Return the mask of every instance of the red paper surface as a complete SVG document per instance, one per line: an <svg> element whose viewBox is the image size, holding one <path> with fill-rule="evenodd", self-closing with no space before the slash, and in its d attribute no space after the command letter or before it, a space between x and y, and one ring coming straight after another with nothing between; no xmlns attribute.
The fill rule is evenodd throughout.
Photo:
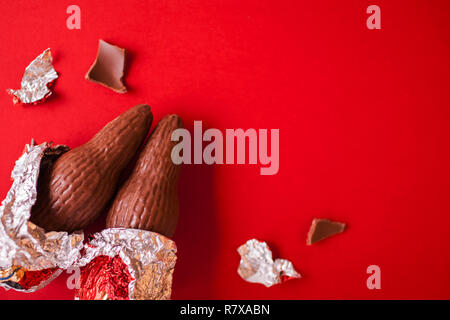
<svg viewBox="0 0 450 320"><path fill-rule="evenodd" d="M203 1L183 0L161 1L2 1L0 13L0 71L0 89L19 88L24 69L42 50L51 47L54 58L54 66L60 75L54 87L54 95L44 104L26 107L13 105L7 93L0 94L0 194L3 199L11 185L10 173L25 144L33 138L38 142L53 141L75 147L85 142L105 124L130 107L139 103L150 103L157 121L168 113L178 113L192 132L193 120L202 120L204 128L280 129L280 170L276 176L260 176L258 165L187 165L183 167L180 182L180 219L175 238L178 248L178 260L174 276L173 299L415 299L450 298L450 71L450 26L448 1L287 1L251 0ZM267 241L275 256L291 260L303 277L269 288L243 281L236 272L240 260L236 248L251 238ZM129 92L121 95L85 80L84 76L95 58L99 37L129 50L129 66L126 79ZM304 242L313 217L324 217L349 223L344 233L309 247ZM65 287L68 275L64 275L33 295L0 289L0 299L72 299L75 293ZM367 30L366 7L376 3L381 9L381 30ZM72 3L81 7L81 30L68 30L66 9ZM373 264L381 267L381 290L368 290L366 268Z"/></svg>

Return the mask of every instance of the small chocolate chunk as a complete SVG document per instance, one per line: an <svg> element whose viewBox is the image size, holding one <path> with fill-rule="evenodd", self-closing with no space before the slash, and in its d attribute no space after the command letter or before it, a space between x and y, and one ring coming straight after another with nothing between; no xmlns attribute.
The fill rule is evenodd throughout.
<svg viewBox="0 0 450 320"><path fill-rule="evenodd" d="M341 222L337 222L326 219L321 219L315 218L312 222L307 238L307 245L310 245L316 242L337 234L342 232L346 229L346 224Z"/></svg>
<svg viewBox="0 0 450 320"><path fill-rule="evenodd" d="M126 52L125 49L119 47L108 43L100 39L99 42L97 57L93 64L86 75L86 79L104 86L116 92L121 93L127 92L127 89L123 83L122 80L124 76L125 62L125 56Z"/></svg>

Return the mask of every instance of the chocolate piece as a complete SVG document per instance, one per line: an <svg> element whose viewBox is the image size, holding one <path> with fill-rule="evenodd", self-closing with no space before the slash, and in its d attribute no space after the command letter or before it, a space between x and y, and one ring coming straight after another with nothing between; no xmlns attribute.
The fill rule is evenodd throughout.
<svg viewBox="0 0 450 320"><path fill-rule="evenodd" d="M174 130L184 127L181 118L176 115L169 115L160 120L143 149L129 178L120 189L108 213L106 227L116 227L135 228L157 232L168 237L173 237L178 219L178 208L179 210L177 187L180 165L175 165L171 158L171 151L176 142L171 141L171 136Z"/></svg>
<svg viewBox="0 0 450 320"><path fill-rule="evenodd" d="M312 224L308 233L307 240L307 245L310 245L316 242L324 239L344 231L346 227L346 223L336 222L326 219L320 219L316 218L312 220Z"/></svg>
<svg viewBox="0 0 450 320"><path fill-rule="evenodd" d="M49 231L70 231L83 229L92 223L104 209L115 193L120 175L133 157L149 131L153 117L149 105L138 105L125 112L109 123L102 129L88 142L62 155L52 166L50 170L45 170L39 177L37 200L33 208L31 220L41 227Z"/></svg>
<svg viewBox="0 0 450 320"><path fill-rule="evenodd" d="M19 103L26 104L36 104L45 101L52 93L49 89L58 77L58 75L52 65L52 58L50 49L46 49L43 53L33 60L25 70L21 83L21 89L17 90L9 89L6 91L13 96L13 103L15 104Z"/></svg>
<svg viewBox="0 0 450 320"><path fill-rule="evenodd" d="M87 80L100 84L116 92L121 93L127 92L127 89L123 83L122 80L124 76L126 51L122 48L108 43L102 40L99 40L98 50L96 59L85 76Z"/></svg>
<svg viewBox="0 0 450 320"><path fill-rule="evenodd" d="M238 274L246 281L254 283L260 283L268 287L295 278L301 278L301 276L294 268L291 261L284 259L279 259L273 260L271 251L266 243L255 239L251 239L237 249L238 252L241 256L240 264L238 268Z"/></svg>
<svg viewBox="0 0 450 320"><path fill-rule="evenodd" d="M118 255L111 257L104 255L100 255L96 257L85 266L81 268L80 279L80 287L76 292L76 298L82 300L129 300L129 292L128 288L129 284L133 279L128 270L126 265Z"/></svg>

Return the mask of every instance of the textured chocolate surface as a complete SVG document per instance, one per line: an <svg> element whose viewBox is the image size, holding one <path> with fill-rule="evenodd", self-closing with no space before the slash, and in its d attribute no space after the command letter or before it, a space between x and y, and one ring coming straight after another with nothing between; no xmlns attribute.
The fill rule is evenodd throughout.
<svg viewBox="0 0 450 320"><path fill-rule="evenodd" d="M118 227L142 229L156 232L169 237L173 235L178 219L178 212L179 208L177 190L177 185L180 166L173 163L171 157L171 151L176 142L171 142L171 134L175 129L183 127L182 120L176 115L170 115L163 118L158 124L144 147L130 176L118 192L108 213L106 224L108 228Z"/></svg>
<svg viewBox="0 0 450 320"><path fill-rule="evenodd" d="M53 147L46 142L36 146L33 140L30 144L25 146L24 152L16 162L11 176L13 183L0 207L0 286L6 289L12 288L19 291L28 292L33 292L44 287L59 275L65 269L72 265L80 256L80 251L83 247L83 233L77 232L70 234L66 232L47 232L29 221L32 209L37 197L37 188L39 173L43 167L48 167L70 148L60 145Z"/></svg>
<svg viewBox="0 0 450 320"><path fill-rule="evenodd" d="M319 219L315 218L313 221L308 234L307 240L307 244L310 245L316 242L337 234L343 232L346 227L346 223L337 222L326 219Z"/></svg>
<svg viewBox="0 0 450 320"><path fill-rule="evenodd" d="M149 105L139 105L130 109L109 123L85 144L64 154L54 163L53 167L41 172L38 184L38 197L32 211L31 221L47 230L60 231L71 231L84 228L93 222L104 209L116 190L119 176L134 155L149 131L153 117Z"/></svg>

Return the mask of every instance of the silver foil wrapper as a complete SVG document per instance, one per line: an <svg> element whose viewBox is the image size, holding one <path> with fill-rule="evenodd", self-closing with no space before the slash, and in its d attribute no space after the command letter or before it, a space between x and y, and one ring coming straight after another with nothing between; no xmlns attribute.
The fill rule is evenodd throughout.
<svg viewBox="0 0 450 320"><path fill-rule="evenodd" d="M292 263L290 261L283 259L279 259L273 260L271 251L266 243L255 239L251 239L237 249L238 252L241 256L240 264L238 268L238 274L245 280L249 282L262 284L268 287L282 282L291 278L300 278L301 276L294 268Z"/></svg>
<svg viewBox="0 0 450 320"><path fill-rule="evenodd" d="M176 261L176 243L165 236L153 232L135 229L117 228L110 228L94 234L89 242L85 244L83 256L74 264L79 267L85 267L94 262L96 257L105 256L112 258L120 258L126 267L126 270L120 270L116 266L112 267L104 265L88 269L89 274L82 274L86 269L81 271L81 279L80 288L76 295L76 299L118 299L108 295L108 291L117 290L115 282L122 281L128 282L128 300L161 300L170 299L173 273ZM123 275L128 272L132 276L124 279ZM111 259L100 263L111 263ZM109 272L104 272L107 267Z"/></svg>
<svg viewBox="0 0 450 320"><path fill-rule="evenodd" d="M52 94L50 87L53 82L59 77L52 64L53 61L50 49L47 49L35 59L29 65L25 70L21 83L21 89L16 90L8 89L7 92L13 96L13 103L33 104L44 101L47 98Z"/></svg>
<svg viewBox="0 0 450 320"><path fill-rule="evenodd" d="M63 145L53 148L46 143L35 145L26 145L24 154L17 160L11 176L13 180L12 186L0 207L0 285L7 289L13 288L19 291L31 292L43 287L61 273L61 269L65 269L74 264L80 255L80 250L83 246L83 234L79 232L71 234L64 232L48 232L29 221L31 213L31 209L37 199L37 184L42 161L51 161L69 149ZM42 280L35 283L30 280L30 274L39 274L40 270ZM32 283L32 287L24 287L20 284L26 279L28 284ZM48 276L42 277L45 272Z"/></svg>
<svg viewBox="0 0 450 320"><path fill-rule="evenodd" d="M12 173L13 184L0 208L0 286L26 292L33 292L45 286L67 269L80 268L79 287L76 292L75 299L170 299L173 273L176 261L176 243L157 233L137 229L115 228L106 229L89 237L89 241L83 244L84 238L82 231L69 234L65 232L48 232L29 221L32 207L37 200L37 184L40 171L50 167L53 162L70 148L63 146L52 147L46 143L39 145L26 145L24 154L18 159Z"/></svg>

